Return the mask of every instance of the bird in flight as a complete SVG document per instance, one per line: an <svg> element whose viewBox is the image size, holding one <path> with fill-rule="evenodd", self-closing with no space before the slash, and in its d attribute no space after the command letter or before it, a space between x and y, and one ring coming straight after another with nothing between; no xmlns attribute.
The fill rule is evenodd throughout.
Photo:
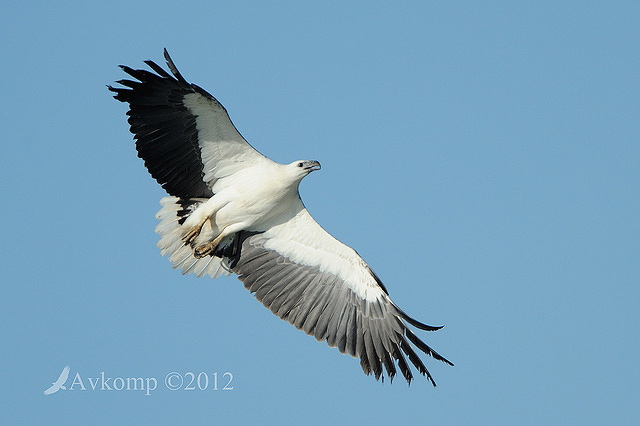
<svg viewBox="0 0 640 426"><path fill-rule="evenodd" d="M183 274L194 273L197 277L236 274L250 292L278 317L344 353L360 359L360 364L365 374L384 379L384 370L392 381L398 368L409 384L414 377L408 361L435 386L435 381L413 347L438 360L453 365L416 336L409 325L428 332L442 328L424 324L410 317L392 301L383 283L356 251L331 236L312 218L301 200L298 188L302 179L321 166L316 160L296 160L289 164L277 163L258 152L244 139L232 123L225 108L210 94L197 85L188 83L178 70L165 49L164 56L171 74L152 61L144 61L152 71L120 66L132 79L118 80L119 87L108 86L116 99L129 104L128 119L139 156L152 176L170 195L161 200L156 231L159 235L158 248Z"/></svg>
<svg viewBox="0 0 640 426"><path fill-rule="evenodd" d="M43 392L46 396L57 392L61 389L66 390L65 384L68 378L70 368L69 366L65 366L56 381L52 383L52 386L51 386Z"/></svg>

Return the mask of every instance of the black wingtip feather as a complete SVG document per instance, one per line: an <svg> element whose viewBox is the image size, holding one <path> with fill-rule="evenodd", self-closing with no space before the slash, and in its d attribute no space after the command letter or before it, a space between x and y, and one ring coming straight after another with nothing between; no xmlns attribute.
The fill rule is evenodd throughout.
<svg viewBox="0 0 640 426"><path fill-rule="evenodd" d="M171 58L166 48L165 48L163 52L164 53L164 57L169 68L172 73L177 80L186 85L190 85L189 84L184 78L178 70Z"/></svg>
<svg viewBox="0 0 640 426"><path fill-rule="evenodd" d="M439 354L434 350L417 337L410 329L406 329L405 331L407 338L423 352L437 360L438 360L454 367L454 364Z"/></svg>
<svg viewBox="0 0 640 426"><path fill-rule="evenodd" d="M171 76L161 67L154 62L150 60L146 60L145 63L159 75L165 78L171 78Z"/></svg>
<svg viewBox="0 0 640 426"><path fill-rule="evenodd" d="M414 319L408 315L406 313L396 306L398 313L402 318L410 324L422 330L429 331L436 331L441 329L445 326L431 326L418 321Z"/></svg>
<svg viewBox="0 0 640 426"><path fill-rule="evenodd" d="M436 384L435 381L416 353L407 341L403 340L401 344L401 348L403 352L407 355L409 359L416 368L420 374L425 375L435 388ZM407 378L408 383L410 384L410 380L411 379Z"/></svg>
<svg viewBox="0 0 640 426"><path fill-rule="evenodd" d="M401 373L410 386L413 376L400 347L397 345L395 345L393 355L395 360L397 360L399 369L400 369Z"/></svg>

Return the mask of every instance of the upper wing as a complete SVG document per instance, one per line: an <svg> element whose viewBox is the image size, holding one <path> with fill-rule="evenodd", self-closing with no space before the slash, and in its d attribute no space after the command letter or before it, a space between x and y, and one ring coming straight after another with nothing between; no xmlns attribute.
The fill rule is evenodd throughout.
<svg viewBox="0 0 640 426"><path fill-rule="evenodd" d="M151 174L169 194L185 199L197 197L212 197L212 186L218 178L231 174L245 166L246 162L261 161L267 159L248 144L233 125L224 107L211 95L197 85L188 83L178 71L165 49L164 54L168 66L173 76L152 61L144 61L157 74L144 70L134 70L125 66L121 66L124 71L139 81L123 80L117 82L126 88L108 88L115 93L115 98L130 105L129 116L130 129L135 136L138 154Z"/></svg>
<svg viewBox="0 0 640 426"><path fill-rule="evenodd" d="M441 361L453 365L425 344L407 327L407 323L424 330L435 330L442 328L425 325L411 318L394 304L378 277L354 250L335 239L318 225L300 202L297 211L287 220L261 233L241 233L234 249L235 253L230 260L230 266L248 290L255 293L256 298L275 314L320 341L326 340L329 345L360 359L361 366L366 374L373 373L377 379L383 374L383 366L391 380L396 374L396 361L402 374L409 383L413 377L405 355L422 375L426 376L435 386L434 380L412 347L410 342L423 352Z"/></svg>

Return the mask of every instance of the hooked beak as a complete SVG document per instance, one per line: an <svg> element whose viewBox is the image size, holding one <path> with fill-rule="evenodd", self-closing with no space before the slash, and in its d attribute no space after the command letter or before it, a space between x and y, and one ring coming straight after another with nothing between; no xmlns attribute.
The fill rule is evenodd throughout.
<svg viewBox="0 0 640 426"><path fill-rule="evenodd" d="M309 161L305 163L304 169L309 173L316 170L320 170L321 168L321 166L319 162L317 161Z"/></svg>

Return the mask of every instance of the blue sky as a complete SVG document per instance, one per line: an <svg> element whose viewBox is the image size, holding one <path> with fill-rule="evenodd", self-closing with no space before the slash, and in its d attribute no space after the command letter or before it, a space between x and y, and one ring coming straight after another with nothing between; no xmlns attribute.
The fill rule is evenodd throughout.
<svg viewBox="0 0 640 426"><path fill-rule="evenodd" d="M291 424L430 422L436 424L628 424L638 421L640 259L639 2L322 2L185 2L173 5L151 2L25 2L5 2L0 8L3 150L0 157L3 293L0 303L3 377L1 423L225 423L248 424L268 421ZM105 86L124 76L116 65L142 66L145 58L161 62L165 46L186 78L212 92L226 107L239 130L259 151L282 163L304 158L319 160L324 168L304 180L300 192L311 214L333 235L357 249L386 284L394 301L416 319L446 328L419 336L456 364L454 368L425 359L439 386L434 389L425 381L380 383L362 374L358 361L322 344L272 315L232 277L213 280L180 275L157 250L154 215L163 192L138 160L125 118L126 107L112 99ZM154 392L91 390L89 385L103 374L112 378L155 378L159 384ZM219 390L168 390L163 381L170 372L211 378L217 373ZM66 367L85 384L47 396L42 393ZM220 390L228 379L232 373L232 390Z"/></svg>

